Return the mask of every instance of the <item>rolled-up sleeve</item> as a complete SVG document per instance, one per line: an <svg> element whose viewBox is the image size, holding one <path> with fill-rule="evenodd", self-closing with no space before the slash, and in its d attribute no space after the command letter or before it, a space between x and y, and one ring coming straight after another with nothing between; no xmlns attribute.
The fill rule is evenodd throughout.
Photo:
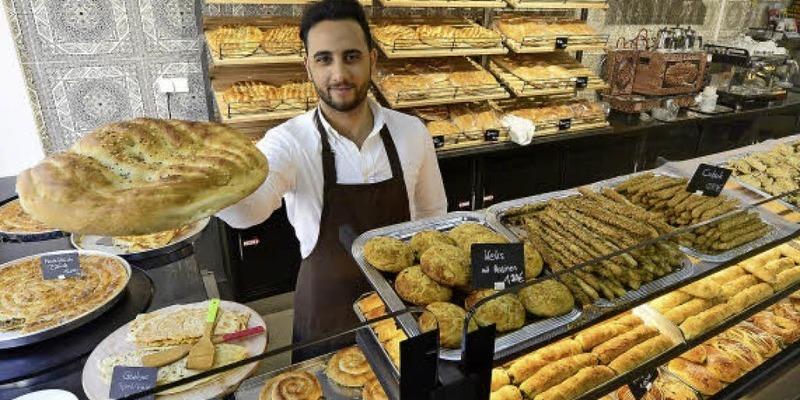
<svg viewBox="0 0 800 400"><path fill-rule="evenodd" d="M419 219L443 215L447 210L447 200L438 161L432 139L426 128L423 124L422 128L425 134L424 147L422 151L424 155L420 167L415 190L415 209L412 218Z"/></svg>
<svg viewBox="0 0 800 400"><path fill-rule="evenodd" d="M244 229L263 223L276 210L281 206L281 199L285 194L294 190L296 178L296 164L294 160L294 153L292 144L284 138L279 130L270 130L256 145L268 159L269 171L267 178L257 190L237 203L221 211L215 215L233 227L239 229Z"/></svg>

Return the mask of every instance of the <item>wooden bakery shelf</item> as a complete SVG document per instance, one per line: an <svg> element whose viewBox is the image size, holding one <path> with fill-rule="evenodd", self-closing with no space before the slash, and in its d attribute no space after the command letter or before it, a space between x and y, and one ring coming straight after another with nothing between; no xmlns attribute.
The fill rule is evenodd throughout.
<svg viewBox="0 0 800 400"><path fill-rule="evenodd" d="M487 131L477 130L460 132L456 134L440 135L433 135L434 145L437 151L445 151L453 149L457 149L477 146L492 145L507 142L511 140L508 129L506 128L499 128L490 133Z"/></svg>
<svg viewBox="0 0 800 400"><path fill-rule="evenodd" d="M483 1L455 0L451 1L443 0L435 0L431 1L421 0L416 1L402 0L380 0L380 2L384 7L391 8L504 8L508 4L504 1Z"/></svg>
<svg viewBox="0 0 800 400"><path fill-rule="evenodd" d="M209 48L212 61L211 70L212 76L219 67L258 65L281 64L299 64L303 62L304 50L293 44L287 44L283 50L286 54L270 54L258 43L252 43L256 50L250 55L226 55L225 48L213 50ZM204 33L207 33L221 26L240 25L248 25L255 26L263 30L283 25L299 25L299 19L286 17L261 18L247 17L205 17L204 22ZM280 49L281 45L274 45ZM208 47L212 46L207 42Z"/></svg>
<svg viewBox="0 0 800 400"><path fill-rule="evenodd" d="M316 1L310 0L206 0L206 4L243 4L266 5L301 5L314 3ZM372 6L372 0L359 0L359 3L364 6Z"/></svg>
<svg viewBox="0 0 800 400"><path fill-rule="evenodd" d="M388 104L390 108L406 108L472 102L487 100L505 99L510 97L508 92L498 85L482 85L478 86L438 89L433 90L429 89L402 91L392 98L387 98L383 91L381 94Z"/></svg>
<svg viewBox="0 0 800 400"><path fill-rule="evenodd" d="M552 96L563 95L573 95L582 90L598 90L607 89L608 85L601 79L584 67L579 65L578 68L570 68L566 66L574 75L569 78L539 79L525 79L517 75L491 60L489 64L489 69L515 96L520 97Z"/></svg>
<svg viewBox="0 0 800 400"><path fill-rule="evenodd" d="M450 38L428 37L400 38L389 41L376 34L381 27L389 25L399 25L416 30L420 26L426 25L435 26L444 26L459 29L476 27L482 29L480 25L468 19L450 18L412 18L384 18L372 20L373 40L388 59L463 56L502 55L508 53L508 49L504 46L502 38L498 33L496 38Z"/></svg>
<svg viewBox="0 0 800 400"><path fill-rule="evenodd" d="M521 10L534 9L609 9L608 1L536 1L514 0L506 0L509 6L515 9Z"/></svg>
<svg viewBox="0 0 800 400"><path fill-rule="evenodd" d="M549 35L545 36L534 36L524 37L522 42L506 37L503 42L515 53L523 54L530 53L542 53L558 51L576 51L601 52L605 50L608 39L608 35L594 35L564 36ZM558 44L563 38L567 38L567 44L562 46Z"/></svg>

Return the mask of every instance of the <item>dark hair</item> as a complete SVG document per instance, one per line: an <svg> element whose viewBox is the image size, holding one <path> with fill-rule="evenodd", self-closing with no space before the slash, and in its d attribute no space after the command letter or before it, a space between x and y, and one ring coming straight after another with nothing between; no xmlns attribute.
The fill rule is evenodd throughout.
<svg viewBox="0 0 800 400"><path fill-rule="evenodd" d="M321 2L315 3L306 9L303 14L300 25L300 37L307 50L308 46L307 40L310 29L317 24L323 21L331 21L352 20L358 23L364 33L368 48L372 50L372 43L369 25L363 7L355 0L322 0Z"/></svg>

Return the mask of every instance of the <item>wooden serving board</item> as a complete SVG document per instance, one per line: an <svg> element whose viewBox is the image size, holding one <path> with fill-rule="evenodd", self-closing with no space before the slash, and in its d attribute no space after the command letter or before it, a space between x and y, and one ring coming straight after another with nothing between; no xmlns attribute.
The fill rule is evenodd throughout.
<svg viewBox="0 0 800 400"><path fill-rule="evenodd" d="M90 355L85 364L82 375L82 387L87 397L91 400L109 400L109 385L100 378L99 362L109 356L131 351L137 348L135 344L126 340L130 322L115 331L100 343ZM222 378L179 393L163 396L156 396L161 400L190 400L202 398L216 398L233 392L243 380L253 373L259 362L255 362L224 374ZM220 301L220 308L229 311L247 312L251 315L247 328L259 326L266 328L266 324L259 314L248 307L234 302ZM267 329L265 334L232 343L246 347L249 356L261 354L266 350L269 333ZM170 306L154 312L161 312L173 311L183 307L194 307L207 308L208 301L203 302Z"/></svg>

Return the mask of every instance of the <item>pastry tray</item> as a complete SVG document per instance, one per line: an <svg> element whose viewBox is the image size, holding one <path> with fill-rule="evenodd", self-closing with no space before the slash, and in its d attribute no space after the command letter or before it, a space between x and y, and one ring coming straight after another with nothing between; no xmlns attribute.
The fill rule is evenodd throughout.
<svg viewBox="0 0 800 400"><path fill-rule="evenodd" d="M405 241L409 239L417 232L424 230L433 230L446 231L462 223L472 222L482 224L504 236L512 242L518 242L514 234L501 225L491 222L484 213L466 212L453 212L440 217L421 220L381 228L364 233L355 240L352 247L352 254L365 276L384 302L388 310L392 312L399 311L407 308L385 276L366 261L363 254L363 246L370 239L377 236L388 236L397 238ZM565 326L582 316L580 310L574 309L569 313L559 317L540 320L530 323L515 331L504 334L496 339L494 353L496 359L512 353L514 349L532 338L538 338L549 332ZM397 317L397 321L407 336L412 337L420 333L416 320L411 316L407 314ZM440 349L439 355L442 360L457 361L461 359L461 349Z"/></svg>
<svg viewBox="0 0 800 400"><path fill-rule="evenodd" d="M615 307L620 304L624 304L646 296L683 280L695 274L697 270L695 266L687 256L683 256L681 269L644 284L635 290L628 290L625 295L613 300L602 299L597 300L594 304L600 307ZM580 194L576 189L568 189L499 203L494 205L486 210L489 215L489 219L494 223L505 227L512 232L521 240L526 240L527 234L523 229L513 225L507 225L502 221L503 217L508 210L527 205L532 205L541 204L549 200L567 197Z"/></svg>
<svg viewBox="0 0 800 400"><path fill-rule="evenodd" d="M123 265L127 274L124 285L121 285L119 290L104 303L85 313L53 327L43 330L27 334L17 334L12 331L6 332L0 332L0 349L5 349L19 347L39 342L65 333L75 329L95 319L111 308L119 299L124 293L132 273L130 264L121 257L98 251L86 250L61 250L33 255L16 259L0 265L0 271L10 265L17 262L47 255L63 254L76 252L80 255L87 255L100 256L114 259Z"/></svg>
<svg viewBox="0 0 800 400"><path fill-rule="evenodd" d="M247 379L241 384L234 394L235 400L259 400L261 391L264 386L266 381L282 373L293 371L305 371L314 375L319 382L322 390L323 398L329 400L361 399L361 388L346 388L331 381L325 373L327 363L332 354L326 354L321 356L311 359Z"/></svg>
<svg viewBox="0 0 800 400"><path fill-rule="evenodd" d="M680 248L686 254L704 261L719 263L725 262L749 252L754 249L775 241L795 231L793 223L786 221L779 216L760 207L756 207L750 211L757 212L762 221L771 227L771 231L762 237L733 249L717 254L710 254L702 252L693 248L681 245ZM590 185L594 189L605 187L614 187L628 179L637 175L650 172L660 175L664 175L689 179L685 176L682 176L679 170L666 166L655 170L645 171L624 175L595 183ZM723 189L721 195L743 203L741 196L734 191Z"/></svg>
<svg viewBox="0 0 800 400"><path fill-rule="evenodd" d="M55 239L65 236L65 233L59 230L51 230L53 231L48 231L32 233L6 232L0 230L0 243L5 242L34 242ZM14 196L0 202L0 207L17 199L18 199L18 196Z"/></svg>
<svg viewBox="0 0 800 400"><path fill-rule="evenodd" d="M736 183L745 189L765 199L774 197L762 189L751 184L739 178L735 173L732 173L730 178ZM789 202L784 197L774 200L788 209L796 212L800 212L800 205L796 205ZM754 151L752 152L742 153L725 161L718 163L717 166L723 167L727 168L727 162L742 158L761 151Z"/></svg>

